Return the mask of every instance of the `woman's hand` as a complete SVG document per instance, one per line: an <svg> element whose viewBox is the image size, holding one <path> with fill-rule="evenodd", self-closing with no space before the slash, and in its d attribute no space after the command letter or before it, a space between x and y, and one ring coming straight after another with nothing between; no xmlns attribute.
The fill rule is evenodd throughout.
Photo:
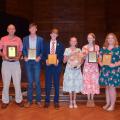
<svg viewBox="0 0 120 120"><path fill-rule="evenodd" d="M99 64L102 68L103 64L102 61L101 63L100 61Z"/></svg>
<svg viewBox="0 0 120 120"><path fill-rule="evenodd" d="M68 57L66 56L64 56L63 62L66 63L68 61Z"/></svg>
<svg viewBox="0 0 120 120"><path fill-rule="evenodd" d="M111 63L109 66L110 67L116 67L116 64Z"/></svg>

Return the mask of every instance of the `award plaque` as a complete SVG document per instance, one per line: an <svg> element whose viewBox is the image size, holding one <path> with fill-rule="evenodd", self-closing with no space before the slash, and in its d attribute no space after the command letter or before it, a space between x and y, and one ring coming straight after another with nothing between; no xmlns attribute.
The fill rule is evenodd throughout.
<svg viewBox="0 0 120 120"><path fill-rule="evenodd" d="M17 58L17 46L7 46L7 57L11 59L15 58L16 56Z"/></svg>
<svg viewBox="0 0 120 120"><path fill-rule="evenodd" d="M35 60L36 58L36 49L29 49L28 52L28 59L31 60Z"/></svg>
<svg viewBox="0 0 120 120"><path fill-rule="evenodd" d="M96 63L97 61L97 53L98 52L92 51L88 53L88 62L91 63Z"/></svg>
<svg viewBox="0 0 120 120"><path fill-rule="evenodd" d="M111 54L104 54L102 60L103 65L110 65L111 64L112 56Z"/></svg>
<svg viewBox="0 0 120 120"><path fill-rule="evenodd" d="M55 54L49 54L48 57L48 63L51 64L56 65L57 63L57 55Z"/></svg>

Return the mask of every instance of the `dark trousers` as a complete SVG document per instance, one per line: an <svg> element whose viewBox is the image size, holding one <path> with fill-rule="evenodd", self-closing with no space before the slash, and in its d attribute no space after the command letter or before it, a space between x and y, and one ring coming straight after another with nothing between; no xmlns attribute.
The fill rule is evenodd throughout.
<svg viewBox="0 0 120 120"><path fill-rule="evenodd" d="M32 103L33 97L33 83L35 80L36 92L36 101L39 102L41 101L41 95L40 80L40 73L41 67L40 62L37 62L33 60L29 60L31 61L25 62L25 64L27 73L28 81L28 90L27 94L28 100L31 104Z"/></svg>
<svg viewBox="0 0 120 120"><path fill-rule="evenodd" d="M45 86L46 96L46 100L45 98L46 103L49 103L50 101L50 95L52 83L52 79L53 80L54 90L55 90L54 103L58 103L59 101L59 88L60 78L61 66L56 66L50 65L52 66L46 66L46 73L45 78L46 76L45 82Z"/></svg>

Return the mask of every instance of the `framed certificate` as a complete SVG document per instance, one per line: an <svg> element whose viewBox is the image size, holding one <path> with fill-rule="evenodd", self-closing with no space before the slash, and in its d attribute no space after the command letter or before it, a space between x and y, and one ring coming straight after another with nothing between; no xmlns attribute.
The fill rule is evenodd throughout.
<svg viewBox="0 0 120 120"><path fill-rule="evenodd" d="M28 59L31 60L35 60L36 58L36 49L29 49L28 52Z"/></svg>
<svg viewBox="0 0 120 120"><path fill-rule="evenodd" d="M97 61L97 52L96 51L92 51L88 53L88 62L91 63L96 63Z"/></svg>
<svg viewBox="0 0 120 120"><path fill-rule="evenodd" d="M17 57L17 46L7 46L7 57L12 59L13 58Z"/></svg>
<svg viewBox="0 0 120 120"><path fill-rule="evenodd" d="M112 54L104 54L102 60L103 65L110 65L111 63L112 58Z"/></svg>
<svg viewBox="0 0 120 120"><path fill-rule="evenodd" d="M55 54L49 54L48 57L48 63L51 64L56 65L57 63L57 55Z"/></svg>

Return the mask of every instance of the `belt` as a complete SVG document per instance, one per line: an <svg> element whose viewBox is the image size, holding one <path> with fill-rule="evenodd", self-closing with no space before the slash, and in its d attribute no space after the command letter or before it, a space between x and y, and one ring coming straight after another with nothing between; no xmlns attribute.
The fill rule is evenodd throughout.
<svg viewBox="0 0 120 120"><path fill-rule="evenodd" d="M12 62L18 62L15 60L5 60L3 61Z"/></svg>

